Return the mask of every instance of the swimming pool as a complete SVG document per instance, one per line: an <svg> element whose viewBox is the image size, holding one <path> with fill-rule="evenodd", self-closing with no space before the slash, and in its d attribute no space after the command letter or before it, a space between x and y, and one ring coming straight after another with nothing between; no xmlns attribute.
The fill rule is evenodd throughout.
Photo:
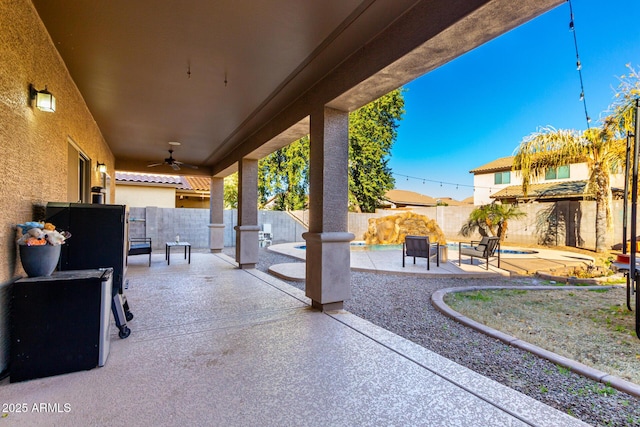
<svg viewBox="0 0 640 427"><path fill-rule="evenodd" d="M350 247L351 251L377 251L402 250L402 244L385 244L369 245L363 242L351 242ZM522 249L501 249L498 251L502 254L509 254L524 255L537 254L539 251ZM449 249L457 251L459 248L458 242L451 242L446 245ZM306 245L298 245L293 248L302 250L306 250ZM472 247L468 244L463 244L462 247L467 248Z"/></svg>

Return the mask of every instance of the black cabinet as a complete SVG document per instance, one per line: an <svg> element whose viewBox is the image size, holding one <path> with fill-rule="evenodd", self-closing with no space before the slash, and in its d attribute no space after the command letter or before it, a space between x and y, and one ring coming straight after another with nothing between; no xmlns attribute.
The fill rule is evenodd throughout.
<svg viewBox="0 0 640 427"><path fill-rule="evenodd" d="M10 381L14 382L89 369L104 365L109 353L109 342L110 310L112 298L112 269L95 269L91 270L55 272L50 276L27 278L20 279L12 285L10 304L10 333L11 337L10 358Z"/></svg>
<svg viewBox="0 0 640 427"><path fill-rule="evenodd" d="M125 281L126 268L127 220L127 213L126 206L121 205L88 204L60 202L48 202L46 209L46 221L54 224L58 229L70 232L72 236L62 246L59 269L63 271L102 268L113 268L113 293L122 293Z"/></svg>
<svg viewBox="0 0 640 427"><path fill-rule="evenodd" d="M126 282L126 265L128 229L128 213L125 205L113 205L58 202L48 202L46 209L46 218L47 222L53 223L57 229L71 232L71 238L67 239L62 247L58 270L62 271L107 268L113 268L113 279L112 296L120 294L121 298L114 299L113 310L114 316L122 338L129 337L130 330L125 323L132 319L133 315L123 294Z"/></svg>

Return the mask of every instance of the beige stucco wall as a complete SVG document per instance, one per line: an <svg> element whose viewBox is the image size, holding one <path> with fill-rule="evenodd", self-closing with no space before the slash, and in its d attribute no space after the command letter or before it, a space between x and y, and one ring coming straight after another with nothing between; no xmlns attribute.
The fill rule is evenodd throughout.
<svg viewBox="0 0 640 427"><path fill-rule="evenodd" d="M68 72L30 1L26 0L1 0L0 5L0 95L0 146L2 150L2 160L0 164L0 244L2 248L0 259L0 286L22 271L17 260L15 224L34 219L34 210L50 201L67 201L67 149L69 137L91 158L91 185L100 185L100 176L95 170L95 163L99 161L107 164L108 171L113 175L114 159L83 99ZM56 97L57 109L55 113L42 112L30 106L28 94L29 83L42 90L47 84L49 90Z"/></svg>
<svg viewBox="0 0 640 427"><path fill-rule="evenodd" d="M131 207L145 207L150 206L162 208L175 208L175 188L131 185L116 184L115 204L122 204Z"/></svg>
<svg viewBox="0 0 640 427"><path fill-rule="evenodd" d="M208 197L204 198L196 195L183 196L183 200L176 196L175 204L176 208L186 208L209 209L210 207L210 201Z"/></svg>
<svg viewBox="0 0 640 427"><path fill-rule="evenodd" d="M490 198L491 195L509 186L521 184L521 178L511 171L511 182L508 184L494 184L494 172L490 173L474 175L474 205L482 205L492 203L494 200Z"/></svg>

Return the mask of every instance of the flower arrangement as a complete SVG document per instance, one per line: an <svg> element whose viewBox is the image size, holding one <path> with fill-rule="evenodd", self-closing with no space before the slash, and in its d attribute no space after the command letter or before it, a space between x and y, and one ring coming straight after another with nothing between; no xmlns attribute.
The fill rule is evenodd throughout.
<svg viewBox="0 0 640 427"><path fill-rule="evenodd" d="M54 225L50 223L38 222L25 222L27 223L17 225L17 227L21 229L22 233L21 237L17 241L18 245L25 246L38 246L49 245L56 246L64 244L65 240L72 236L70 233L57 231Z"/></svg>

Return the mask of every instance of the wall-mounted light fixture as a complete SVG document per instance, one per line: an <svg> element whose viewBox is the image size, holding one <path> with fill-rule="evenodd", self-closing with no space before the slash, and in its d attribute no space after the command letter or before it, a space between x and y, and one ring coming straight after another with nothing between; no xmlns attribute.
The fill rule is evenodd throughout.
<svg viewBox="0 0 640 427"><path fill-rule="evenodd" d="M98 172L102 173L106 173L107 172L107 168L106 164L98 162L97 163L97 168Z"/></svg>
<svg viewBox="0 0 640 427"><path fill-rule="evenodd" d="M51 112L55 112L56 105L56 101L54 96L48 91L46 85L44 90L37 90L31 83L29 86L30 101L35 101L35 106L42 111Z"/></svg>

